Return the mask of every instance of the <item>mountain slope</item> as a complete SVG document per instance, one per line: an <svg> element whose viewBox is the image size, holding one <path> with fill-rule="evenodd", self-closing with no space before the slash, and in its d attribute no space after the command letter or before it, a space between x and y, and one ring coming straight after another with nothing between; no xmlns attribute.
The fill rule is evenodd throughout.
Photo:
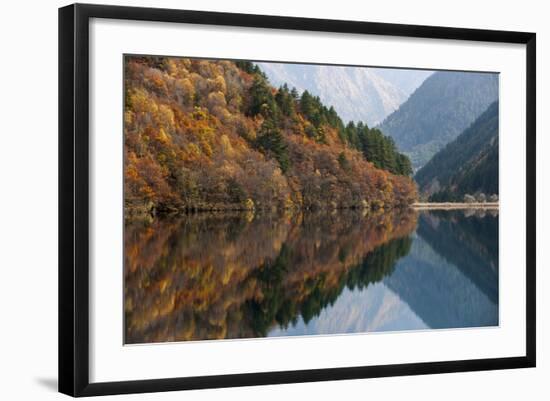
<svg viewBox="0 0 550 401"><path fill-rule="evenodd" d="M296 87L300 92L307 90L319 96L322 102L335 108L344 121L363 121L372 126L379 123L389 114L398 108L401 103L405 101L410 94L431 72L427 71L350 67L276 63L258 63L273 84L279 86L285 83L292 87Z"/></svg>
<svg viewBox="0 0 550 401"><path fill-rule="evenodd" d="M415 178L422 192L432 196L432 200L444 201L461 200L466 193L472 194L480 192L487 194L498 194L498 163L499 159L498 144L499 118L499 102L494 102L476 121L453 141L440 151L422 168L417 173Z"/></svg>
<svg viewBox="0 0 550 401"><path fill-rule="evenodd" d="M438 71L426 79L420 87L397 110L387 117L379 127L385 134L393 137L400 150L409 155L415 169L423 166L430 158L471 124L490 104L498 99L498 74L461 72Z"/></svg>
<svg viewBox="0 0 550 401"><path fill-rule="evenodd" d="M397 152L391 139L362 125L346 127L334 109L325 107L318 98L305 92L300 98L283 86L277 90L270 85L264 73L253 63L176 58L126 56L125 61L125 96L124 125L125 209L129 215L137 214L205 210L252 210L336 208L362 207L389 208L408 204L416 198L416 187L409 176L410 164L406 157ZM380 146L368 154L362 145L372 143Z"/></svg>

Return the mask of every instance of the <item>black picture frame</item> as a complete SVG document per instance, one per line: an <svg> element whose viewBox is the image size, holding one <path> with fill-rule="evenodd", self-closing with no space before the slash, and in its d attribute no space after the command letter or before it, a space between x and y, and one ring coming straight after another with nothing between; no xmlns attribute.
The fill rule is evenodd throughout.
<svg viewBox="0 0 550 401"><path fill-rule="evenodd" d="M455 28L258 15L98 5L74 4L59 9L59 295L59 391L72 396L86 396L195 389L351 379L534 367L536 363L536 262L535 258L536 214L535 194L536 92L536 33ZM509 43L526 45L527 80L526 85L527 204L526 225L527 240L526 277L526 355L515 357L388 365L222 375L95 383L89 382L89 193L89 70L89 22L91 18L150 21L311 31Z"/></svg>

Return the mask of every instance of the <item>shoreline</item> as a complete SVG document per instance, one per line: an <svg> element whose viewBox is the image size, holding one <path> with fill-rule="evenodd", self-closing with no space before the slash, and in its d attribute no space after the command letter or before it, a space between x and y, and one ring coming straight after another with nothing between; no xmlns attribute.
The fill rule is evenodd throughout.
<svg viewBox="0 0 550 401"><path fill-rule="evenodd" d="M499 202L474 202L470 203L460 202L416 202L410 205L412 209L419 210L448 210L471 209L499 210Z"/></svg>
<svg viewBox="0 0 550 401"><path fill-rule="evenodd" d="M387 213L402 213L411 209L412 204L401 204L390 207L373 209L363 206L329 207L302 208L300 207L274 208L241 208L237 207L231 208L198 208L192 209L188 208L182 209L175 209L167 211L155 212L149 209L129 208L124 208L124 219L126 222L147 219L163 218L173 216L199 215L200 214L213 214L236 213L236 214L249 213L256 215L267 214L300 213L332 213L340 211L359 212L370 215L377 215Z"/></svg>
<svg viewBox="0 0 550 401"><path fill-rule="evenodd" d="M474 202L470 203L460 202L415 202L408 205L401 205L388 208L373 209L356 206L348 207L303 209L305 208L261 209L229 208L209 208L186 209L172 210L168 212L154 213L148 211L137 209L129 211L125 210L124 221L140 220L144 218L153 218L171 216L178 216L190 214L215 213L245 213L245 212L257 214L278 212L282 213L291 211L294 212L330 212L347 210L350 211L365 211L369 214L377 214L389 212L397 212L409 209L418 210L499 210L499 202Z"/></svg>

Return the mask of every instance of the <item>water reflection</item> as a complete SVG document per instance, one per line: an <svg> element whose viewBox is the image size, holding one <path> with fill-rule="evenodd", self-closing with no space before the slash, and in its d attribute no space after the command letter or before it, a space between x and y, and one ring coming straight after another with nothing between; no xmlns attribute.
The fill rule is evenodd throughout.
<svg viewBox="0 0 550 401"><path fill-rule="evenodd" d="M498 216L454 212L418 213L412 211L365 216L359 211L341 211L336 213L256 215L250 213L196 214L174 219L127 225L125 234L125 343L133 343L314 334L326 334L413 329L498 325Z"/></svg>

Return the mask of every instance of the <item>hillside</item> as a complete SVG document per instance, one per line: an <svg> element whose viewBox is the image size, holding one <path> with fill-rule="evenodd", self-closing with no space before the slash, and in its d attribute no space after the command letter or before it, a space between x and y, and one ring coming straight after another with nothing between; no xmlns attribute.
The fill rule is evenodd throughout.
<svg viewBox="0 0 550 401"><path fill-rule="evenodd" d="M448 143L454 139L481 115L493 101L498 100L498 75L486 73L454 72L438 71L426 79L420 87L393 113L387 117L379 127L384 133L393 137L399 149L410 157L414 168L420 168L436 153Z"/></svg>
<svg viewBox="0 0 550 401"><path fill-rule="evenodd" d="M125 122L124 126L125 196L125 214L170 212L187 210L302 209L364 207L373 209L398 207L411 203L416 197L416 186L410 177L411 169L409 160L398 152L392 140L362 123L345 125L334 109L325 107L317 97L305 92L301 95L285 86L275 89L261 70L250 62L212 61L194 59L128 56L125 60Z"/></svg>
<svg viewBox="0 0 550 401"><path fill-rule="evenodd" d="M498 173L499 151L498 147L499 115L499 104L495 102L468 128L452 142L439 152L421 169L417 173L415 178L422 192L431 196L432 201L445 201L462 200L465 194L483 193L489 195L498 193L499 178Z"/></svg>
<svg viewBox="0 0 550 401"><path fill-rule="evenodd" d="M362 68L352 67L298 64L278 63L259 63L260 68L265 72L271 82L279 86L285 83L296 88L301 92L306 90L319 96L322 102L329 106L333 106L345 122L361 120L370 126L380 123L385 117L398 108L431 72L393 69L372 68L368 67Z"/></svg>

